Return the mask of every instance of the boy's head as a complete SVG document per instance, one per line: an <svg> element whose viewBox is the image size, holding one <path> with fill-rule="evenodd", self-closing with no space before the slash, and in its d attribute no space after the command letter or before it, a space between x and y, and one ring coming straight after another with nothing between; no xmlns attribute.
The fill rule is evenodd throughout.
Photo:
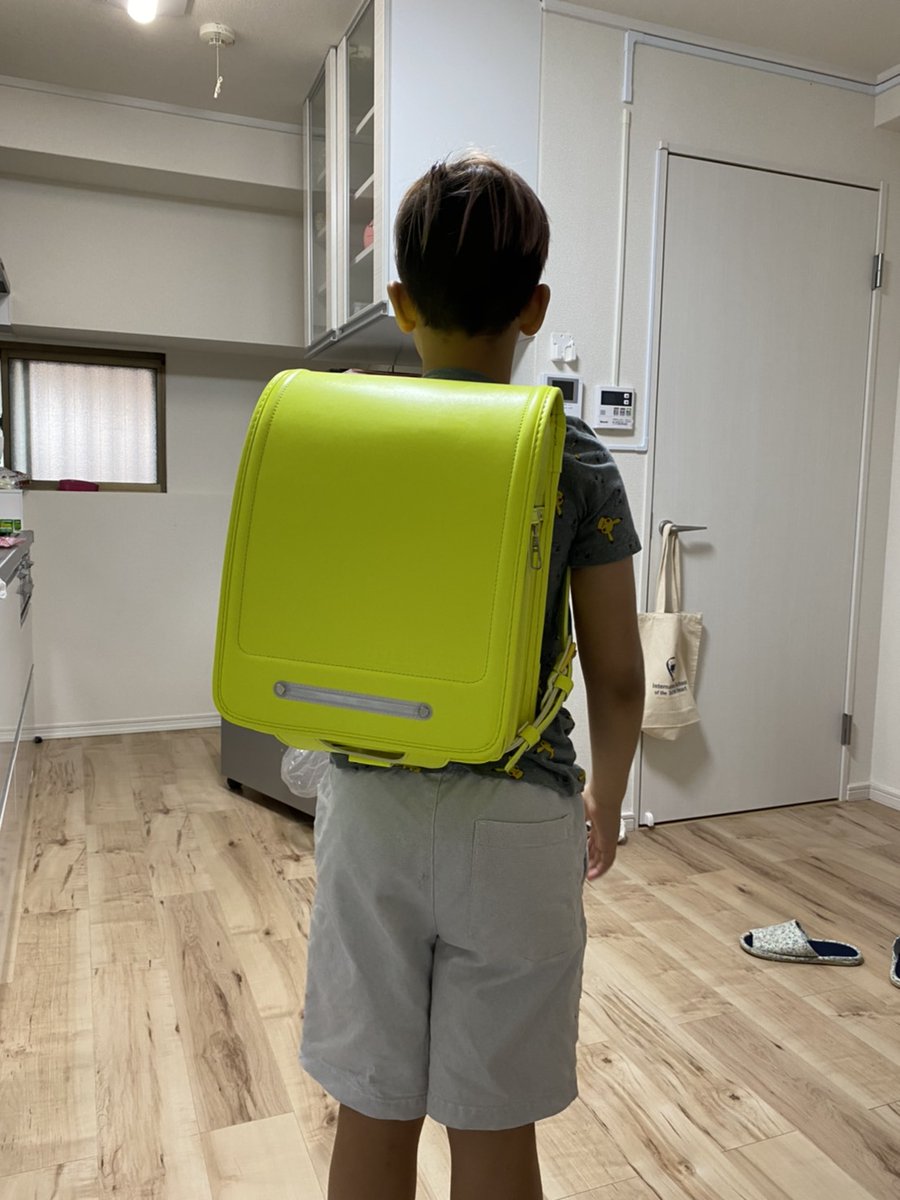
<svg viewBox="0 0 900 1200"><path fill-rule="evenodd" d="M436 164L409 189L400 205L395 225L396 258L401 282L424 327L446 334L462 334L470 338L497 335L507 330L532 302L547 258L550 225L544 207L532 189L516 172L477 151Z"/></svg>

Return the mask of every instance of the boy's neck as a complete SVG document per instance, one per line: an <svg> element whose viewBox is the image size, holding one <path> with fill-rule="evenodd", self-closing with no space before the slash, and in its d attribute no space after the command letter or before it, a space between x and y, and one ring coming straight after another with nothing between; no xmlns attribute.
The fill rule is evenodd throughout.
<svg viewBox="0 0 900 1200"><path fill-rule="evenodd" d="M511 378L515 345L518 337L518 328L493 337L472 337L459 333L443 333L420 327L415 332L416 343L422 362L423 375L438 370L461 369L482 375L494 382L508 384Z"/></svg>

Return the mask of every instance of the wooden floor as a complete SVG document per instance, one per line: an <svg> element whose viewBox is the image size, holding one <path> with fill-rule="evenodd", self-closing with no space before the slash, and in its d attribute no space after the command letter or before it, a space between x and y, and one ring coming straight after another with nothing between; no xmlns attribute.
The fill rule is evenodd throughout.
<svg viewBox="0 0 900 1200"><path fill-rule="evenodd" d="M0 1200L319 1200L325 1192L337 1106L297 1064L310 913L315 889L312 824L291 809L228 792L217 772L218 732L204 731L48 742L40 748L24 874L23 902L11 978L0 990ZM584 889L589 931L581 1012L580 1100L537 1128L547 1200L896 1200L900 1193L900 990L889 985L889 945L900 932L900 812L859 802L810 806L675 825L631 835L610 877ZM740 952L741 931L797 916L812 935L849 940L862 948L867 962L855 969L763 963ZM445 1131L428 1119L421 1141L419 1200L449 1195L449 1154Z"/></svg>

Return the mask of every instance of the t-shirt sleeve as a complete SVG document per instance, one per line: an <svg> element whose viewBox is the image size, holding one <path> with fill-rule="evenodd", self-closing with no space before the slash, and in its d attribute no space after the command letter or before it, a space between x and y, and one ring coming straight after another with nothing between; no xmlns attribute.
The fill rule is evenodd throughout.
<svg viewBox="0 0 900 1200"><path fill-rule="evenodd" d="M573 568L612 563L636 554L642 549L635 529L626 493L619 471L610 454L587 424L579 419L569 417L565 451L566 485L572 489L577 521L568 563Z"/></svg>

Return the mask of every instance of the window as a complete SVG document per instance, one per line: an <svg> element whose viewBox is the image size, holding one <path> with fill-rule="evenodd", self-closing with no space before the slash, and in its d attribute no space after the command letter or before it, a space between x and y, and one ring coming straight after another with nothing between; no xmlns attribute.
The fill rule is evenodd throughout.
<svg viewBox="0 0 900 1200"><path fill-rule="evenodd" d="M164 359L161 355L8 344L0 346L0 386L6 465L29 476L33 487L57 488L60 480L74 479L97 483L101 489L165 491Z"/></svg>

